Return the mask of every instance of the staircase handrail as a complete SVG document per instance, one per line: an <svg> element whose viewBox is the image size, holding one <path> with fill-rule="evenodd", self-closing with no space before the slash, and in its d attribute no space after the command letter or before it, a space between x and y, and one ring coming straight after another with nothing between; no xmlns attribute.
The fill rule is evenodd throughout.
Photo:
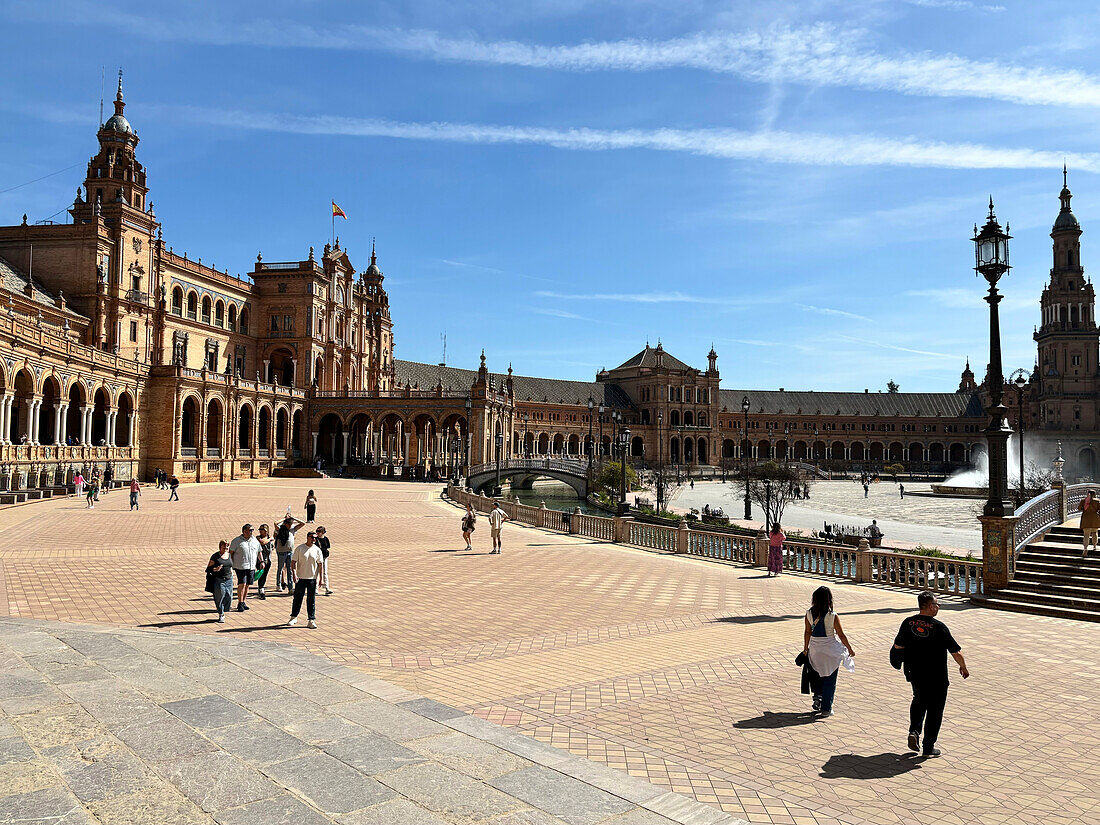
<svg viewBox="0 0 1100 825"><path fill-rule="evenodd" d="M1013 529L1014 552L1017 556L1024 547L1047 529L1061 522L1061 489L1055 488L1046 491L1025 502L1015 513L1016 520Z"/></svg>

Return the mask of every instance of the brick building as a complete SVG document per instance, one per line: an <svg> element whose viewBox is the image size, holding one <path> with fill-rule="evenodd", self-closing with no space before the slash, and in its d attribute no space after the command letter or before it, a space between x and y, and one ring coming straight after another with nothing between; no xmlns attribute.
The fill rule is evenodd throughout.
<svg viewBox="0 0 1100 825"><path fill-rule="evenodd" d="M97 132L98 146L70 210L71 223L0 226L0 491L68 484L76 470L111 464L119 478L149 477L157 466L191 482L265 476L284 464L348 465L368 474L442 477L462 466L501 457L570 456L609 452L616 426L629 426L634 462L718 466L772 458L869 469L895 462L936 472L966 465L982 440L984 391L967 364L956 391L933 394L723 389L713 347L702 370L675 358L658 343L587 382L490 373L484 353L477 371L394 359L393 321L375 250L361 273L338 241L297 261L257 261L243 278L213 268L166 243L136 151L139 138L127 119L120 75L114 113ZM1072 213L1068 186L1053 230L1054 258L1050 282L1043 294L1036 369L1021 393L1026 425L1079 441L1067 458L1094 473L1096 461L1086 437L1100 428L1100 359L1093 290L1080 265L1080 226ZM1005 401L1015 407L1015 389Z"/></svg>

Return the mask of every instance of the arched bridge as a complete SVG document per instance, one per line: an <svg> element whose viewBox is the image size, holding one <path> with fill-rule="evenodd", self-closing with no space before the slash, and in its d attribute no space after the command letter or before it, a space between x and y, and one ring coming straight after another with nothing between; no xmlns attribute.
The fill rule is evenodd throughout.
<svg viewBox="0 0 1100 825"><path fill-rule="evenodd" d="M556 459L510 459L499 462L500 478L511 478L513 487L530 488L533 481L539 477L547 477L569 484L583 500L587 494L588 472L588 461L579 461ZM471 468L468 477L468 486L475 491L482 491L495 485L497 474L497 462L489 462Z"/></svg>

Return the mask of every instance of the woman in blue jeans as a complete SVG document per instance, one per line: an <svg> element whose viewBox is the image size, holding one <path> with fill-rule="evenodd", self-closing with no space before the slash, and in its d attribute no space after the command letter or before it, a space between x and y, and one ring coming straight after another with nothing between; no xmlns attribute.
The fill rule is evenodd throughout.
<svg viewBox="0 0 1100 825"><path fill-rule="evenodd" d="M212 593L215 605L218 612L218 623L225 623L225 613L232 607L233 591L233 573L232 560L229 550L229 542L222 540L219 544L219 551L211 556L207 566L207 570L213 589Z"/></svg>
<svg viewBox="0 0 1100 825"><path fill-rule="evenodd" d="M813 695L813 709L823 717L833 716L833 705L839 668L843 664L850 672L855 669L851 659L855 654L843 630L839 619L833 611L833 602L831 590L823 585L813 592L811 607L805 615L804 650L814 671L821 677L820 692Z"/></svg>

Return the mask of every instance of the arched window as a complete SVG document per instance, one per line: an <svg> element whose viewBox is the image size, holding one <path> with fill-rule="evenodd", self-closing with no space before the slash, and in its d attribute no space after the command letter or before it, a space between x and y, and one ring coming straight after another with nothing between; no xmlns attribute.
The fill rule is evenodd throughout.
<svg viewBox="0 0 1100 825"><path fill-rule="evenodd" d="M190 292L187 296L187 317L193 320L197 319L197 314L198 300L196 292Z"/></svg>
<svg viewBox="0 0 1100 825"><path fill-rule="evenodd" d="M239 332L246 335L248 331L248 324L249 314L247 308L241 308L238 319L239 323Z"/></svg>
<svg viewBox="0 0 1100 825"><path fill-rule="evenodd" d="M235 304L230 304L228 311L228 326L231 331L235 331L236 327L237 313L237 309Z"/></svg>
<svg viewBox="0 0 1100 825"><path fill-rule="evenodd" d="M679 410L675 410L670 411L670 426L676 427L680 425L680 414Z"/></svg>
<svg viewBox="0 0 1100 825"><path fill-rule="evenodd" d="M172 294L172 300L171 309L172 313L178 316L183 316L183 290L179 287L174 287Z"/></svg>
<svg viewBox="0 0 1100 825"><path fill-rule="evenodd" d="M214 318L214 322L216 326L223 327L224 325L224 305L222 301L218 300L215 305Z"/></svg>
<svg viewBox="0 0 1100 825"><path fill-rule="evenodd" d="M203 323L210 324L212 315L212 302L208 296L204 296L202 300L202 312L201 319Z"/></svg>

